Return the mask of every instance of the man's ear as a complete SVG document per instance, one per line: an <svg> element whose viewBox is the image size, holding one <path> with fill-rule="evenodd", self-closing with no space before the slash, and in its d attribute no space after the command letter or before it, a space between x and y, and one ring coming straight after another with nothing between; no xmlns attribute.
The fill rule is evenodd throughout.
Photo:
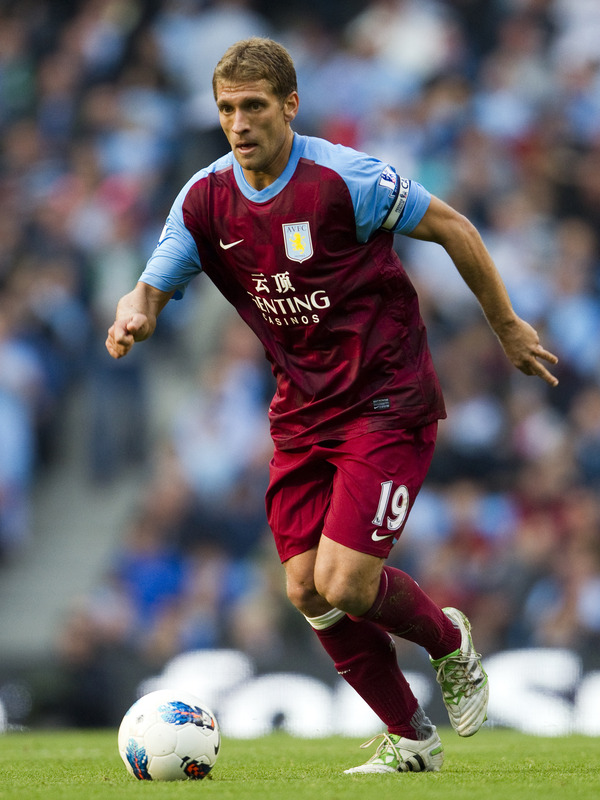
<svg viewBox="0 0 600 800"><path fill-rule="evenodd" d="M283 109L286 122L291 123L297 114L299 107L299 94L295 91L288 95L284 102Z"/></svg>

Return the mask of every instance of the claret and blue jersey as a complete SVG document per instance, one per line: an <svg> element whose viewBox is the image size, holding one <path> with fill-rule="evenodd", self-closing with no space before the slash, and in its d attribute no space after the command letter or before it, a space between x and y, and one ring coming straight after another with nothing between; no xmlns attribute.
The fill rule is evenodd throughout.
<svg viewBox="0 0 600 800"><path fill-rule="evenodd" d="M430 356L416 294L393 248L393 232L410 233L424 216L431 197L421 185L398 176L393 169L375 158L316 138L296 135L287 168L274 183L259 192L250 186L231 152L192 177L175 200L157 247L140 280L180 298L190 280L201 271L208 276L260 338L277 380L277 391L270 408L272 434L279 447L293 447L329 438L343 438L372 430L421 425L444 416L443 401Z"/></svg>
<svg viewBox="0 0 600 800"><path fill-rule="evenodd" d="M231 152L195 174L182 189L175 201L160 238L159 244L146 267L144 278L150 284L166 291L177 289L176 299L180 298L189 280L203 268L194 238L183 222L182 208L189 191L196 183L224 170L233 169L237 189L252 203L265 207L294 180L299 161L306 159L334 171L345 185L354 210L356 241L364 243L387 222L394 233L410 233L422 218L429 204L430 195L420 184L399 177L393 168L385 165L379 160L341 145L334 145L325 140L296 134L288 165L278 179L268 187L260 191L254 189L245 179L242 169Z"/></svg>

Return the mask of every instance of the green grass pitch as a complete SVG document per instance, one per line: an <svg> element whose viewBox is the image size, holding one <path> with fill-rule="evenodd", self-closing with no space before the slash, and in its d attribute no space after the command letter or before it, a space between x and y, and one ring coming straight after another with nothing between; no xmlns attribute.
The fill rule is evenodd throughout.
<svg viewBox="0 0 600 800"><path fill-rule="evenodd" d="M224 800L288 800L384 800L403 797L412 800L503 800L600 798L600 740L586 737L539 738L502 730L482 730L477 736L463 741L449 729L440 730L447 758L441 773L345 776L342 769L362 762L371 754L358 749L360 741L346 738L298 739L280 733L254 740L230 740L224 736L220 755L210 780L169 783L138 782L126 772L116 749L116 732L60 731L12 732L0 736L0 798L22 798L28 800L90 800L132 798L205 798Z"/></svg>

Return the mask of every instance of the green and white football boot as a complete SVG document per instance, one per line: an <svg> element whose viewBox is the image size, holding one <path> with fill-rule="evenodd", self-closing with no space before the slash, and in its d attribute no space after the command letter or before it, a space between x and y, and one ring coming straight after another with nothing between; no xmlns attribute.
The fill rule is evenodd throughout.
<svg viewBox="0 0 600 800"><path fill-rule="evenodd" d="M481 657L474 648L471 636L471 625L466 616L456 608L447 607L442 610L461 632L461 645L459 649L440 659L430 659L437 673L437 681L441 688L444 702L453 728L460 736L467 737L474 735L487 718L487 710L489 695L488 677L481 663Z"/></svg>
<svg viewBox="0 0 600 800"><path fill-rule="evenodd" d="M363 774L382 773L439 771L442 766L444 758L441 741L434 727L434 732L428 739L420 741L412 740L398 735L385 732L374 737L360 746L364 749L368 747L378 740L382 739L375 753L365 764L345 770L345 774Z"/></svg>

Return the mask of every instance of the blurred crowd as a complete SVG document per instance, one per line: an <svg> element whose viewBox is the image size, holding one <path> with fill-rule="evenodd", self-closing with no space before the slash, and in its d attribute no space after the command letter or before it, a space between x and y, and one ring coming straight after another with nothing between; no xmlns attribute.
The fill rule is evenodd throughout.
<svg viewBox="0 0 600 800"><path fill-rule="evenodd" d="M65 401L77 386L89 388L89 481L111 483L126 460L152 465L147 490L132 500L131 519L106 578L68 619L57 646L66 671L82 689L101 685L99 665L126 661L133 654L149 669L188 648L234 646L250 653L265 667L312 648L312 641L283 598L283 581L265 525L263 502L269 447L266 410L273 383L261 350L233 315L222 314L204 330L197 318L207 287L200 277L176 309L167 309L155 338L122 362L112 362L102 348L117 299L132 287L155 244L174 196L191 174L226 151L211 95L212 68L229 43L250 35L272 35L289 48L297 64L302 107L294 129L357 147L387 161L462 211L477 225L508 286L516 310L537 328L546 347L560 356L556 390L510 368L478 308L441 248L397 236L397 249L418 290L448 408L430 475L391 562L409 571L442 605L458 605L471 617L483 653L521 646L569 646L597 667L600 637L600 6L596 0L376 0L367 2L203 0L0 0L0 558L31 546L31 488L60 448ZM182 398L158 447L147 443L148 363L163 358L181 363ZM208 352L198 359L190 335L206 339ZM73 721L85 723L91 707L78 715L76 692L72 694Z"/></svg>

